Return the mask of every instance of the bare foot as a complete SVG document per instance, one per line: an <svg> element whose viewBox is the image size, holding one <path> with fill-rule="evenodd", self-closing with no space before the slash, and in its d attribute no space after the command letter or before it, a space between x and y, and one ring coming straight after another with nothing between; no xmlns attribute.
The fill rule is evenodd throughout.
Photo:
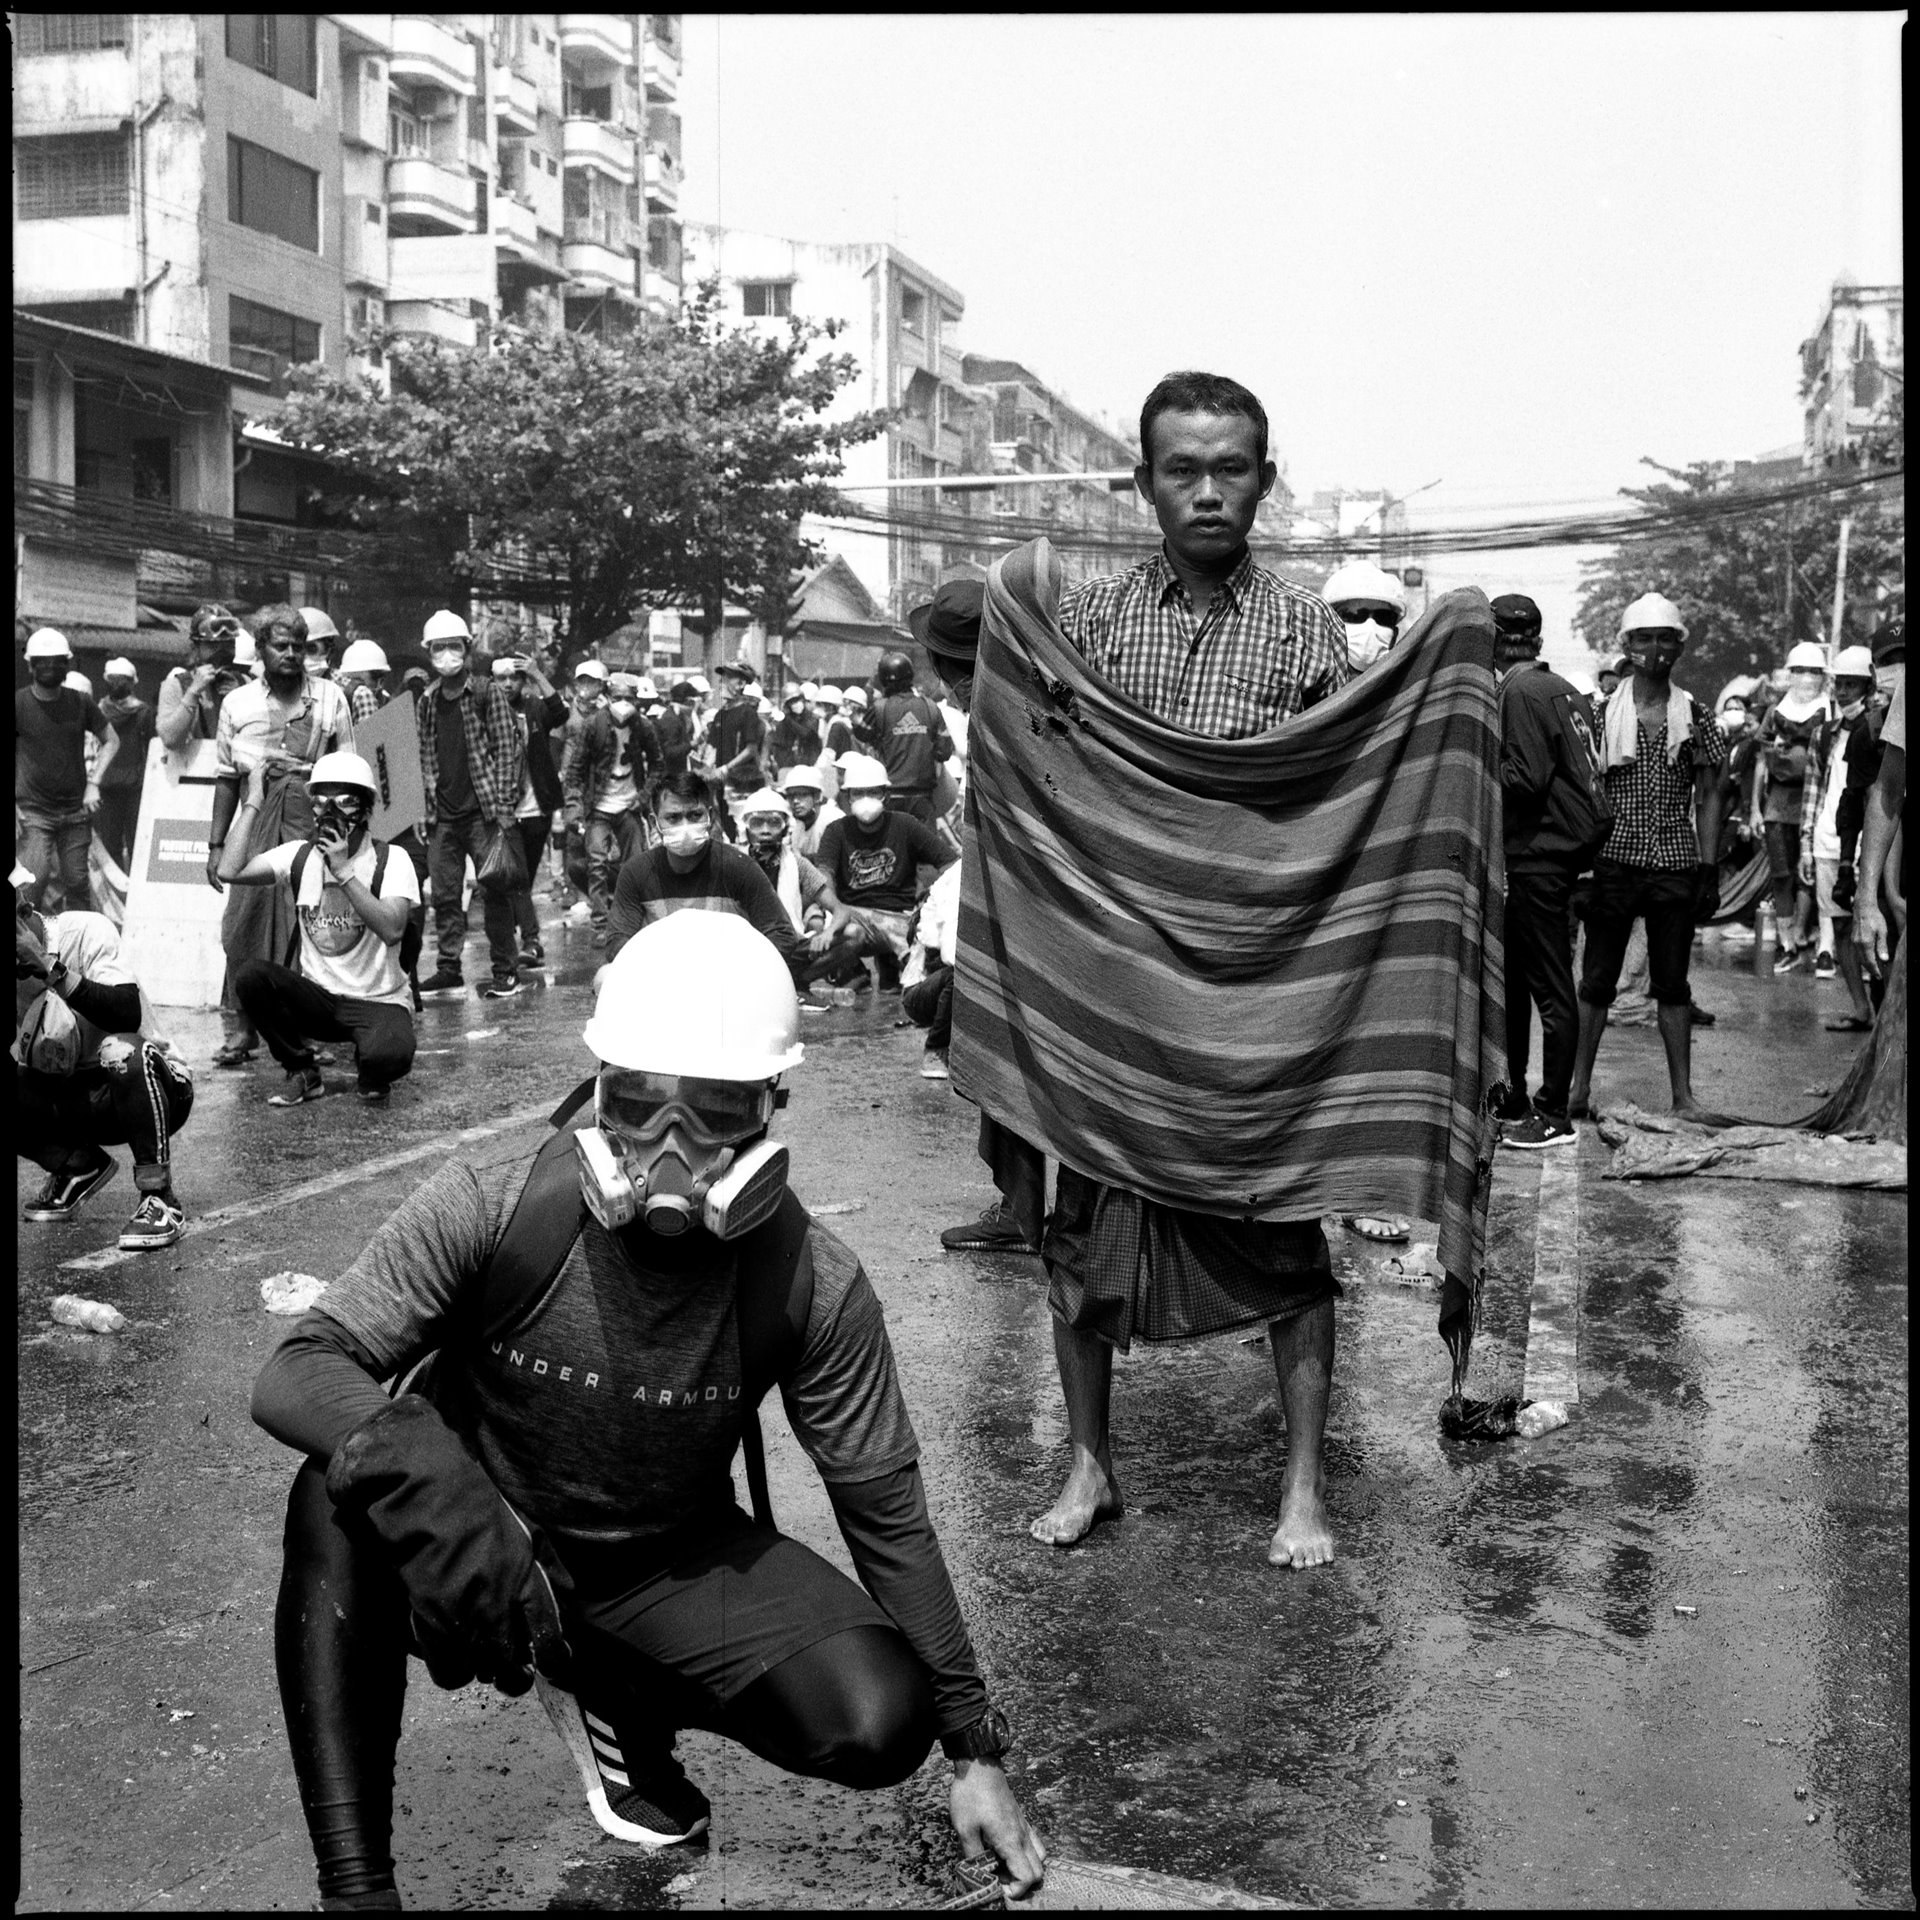
<svg viewBox="0 0 1920 1920"><path fill-rule="evenodd" d="M1035 1540L1061 1548L1071 1547L1086 1537L1100 1521L1120 1519L1125 1507L1110 1468L1084 1455L1077 1457L1061 1495L1051 1509L1031 1523L1030 1531Z"/></svg>
<svg viewBox="0 0 1920 1920"><path fill-rule="evenodd" d="M1271 1565L1288 1565L1299 1570L1332 1562L1333 1542L1324 1501L1324 1475L1318 1472L1310 1482L1289 1485L1284 1494L1279 1523L1267 1554Z"/></svg>

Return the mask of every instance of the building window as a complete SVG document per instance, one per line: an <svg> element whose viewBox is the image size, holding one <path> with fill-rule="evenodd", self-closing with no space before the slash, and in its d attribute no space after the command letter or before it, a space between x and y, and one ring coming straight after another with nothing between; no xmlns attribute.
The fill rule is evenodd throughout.
<svg viewBox="0 0 1920 1920"><path fill-rule="evenodd" d="M319 253L319 175L315 171L260 146L230 135L227 141L229 218L233 223L268 233L309 251Z"/></svg>
<svg viewBox="0 0 1920 1920"><path fill-rule="evenodd" d="M130 296L119 300L66 303L35 303L31 310L50 319L131 340L134 332L134 312Z"/></svg>
<svg viewBox="0 0 1920 1920"><path fill-rule="evenodd" d="M226 51L229 58L248 66L293 89L317 98L316 17L309 15L225 15Z"/></svg>
<svg viewBox="0 0 1920 1920"><path fill-rule="evenodd" d="M904 330L923 337L927 329L927 295L904 286L901 291L901 323Z"/></svg>
<svg viewBox="0 0 1920 1920"><path fill-rule="evenodd" d="M425 157L429 150L427 134L420 120L410 113L390 108L388 152L396 157Z"/></svg>
<svg viewBox="0 0 1920 1920"><path fill-rule="evenodd" d="M127 44L126 15L85 15L24 13L14 15L14 26L19 38L19 51L24 54L57 53L124 48Z"/></svg>
<svg viewBox="0 0 1920 1920"><path fill-rule="evenodd" d="M134 437L130 442L130 460L133 499L171 505L174 499L174 444L170 436Z"/></svg>
<svg viewBox="0 0 1920 1920"><path fill-rule="evenodd" d="M236 296L229 296L229 339L234 365L276 377L290 364L319 360L321 351L321 333L318 323Z"/></svg>
<svg viewBox="0 0 1920 1920"><path fill-rule="evenodd" d="M788 317L791 313L791 299L792 283L788 281L742 282L741 289L744 315L748 317Z"/></svg>
<svg viewBox="0 0 1920 1920"><path fill-rule="evenodd" d="M26 220L125 214L129 209L129 137L124 133L101 135L63 136L18 142L15 149L18 217Z"/></svg>

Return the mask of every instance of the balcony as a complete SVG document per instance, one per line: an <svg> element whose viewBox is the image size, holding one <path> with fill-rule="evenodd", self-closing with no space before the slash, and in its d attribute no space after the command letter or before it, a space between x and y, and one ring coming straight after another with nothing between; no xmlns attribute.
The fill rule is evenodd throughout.
<svg viewBox="0 0 1920 1920"><path fill-rule="evenodd" d="M595 73L611 68L626 69L634 64L633 36L630 15L558 15L560 48L563 60L574 63L586 72Z"/></svg>
<svg viewBox="0 0 1920 1920"><path fill-rule="evenodd" d="M342 268L345 279L353 282L382 287L389 282L389 244L384 212L378 205L359 196L345 196L342 208ZM380 214L379 220L369 219L369 212Z"/></svg>
<svg viewBox="0 0 1920 1920"><path fill-rule="evenodd" d="M635 261L631 254L590 239L568 239L563 247L562 256L568 276L585 290L595 292L612 292L630 300L636 297Z"/></svg>
<svg viewBox="0 0 1920 1920"><path fill-rule="evenodd" d="M390 69L392 80L399 85L433 86L470 98L478 89L474 44L426 16L409 15L393 17Z"/></svg>
<svg viewBox="0 0 1920 1920"><path fill-rule="evenodd" d="M649 100L667 104L677 99L680 64L677 52L649 38L644 47L642 57L642 78Z"/></svg>
<svg viewBox="0 0 1920 1920"><path fill-rule="evenodd" d="M961 353L947 347L943 343L938 354L938 374L943 381L956 385L963 385L963 357Z"/></svg>
<svg viewBox="0 0 1920 1920"><path fill-rule="evenodd" d="M538 89L534 81L509 67L496 64L493 69L492 90L496 122L502 130L520 134L538 133Z"/></svg>
<svg viewBox="0 0 1920 1920"><path fill-rule="evenodd" d="M398 235L469 234L477 230L475 183L469 174L448 169L420 155L389 159L387 173L389 227Z"/></svg>
<svg viewBox="0 0 1920 1920"><path fill-rule="evenodd" d="M327 15L336 24L344 53L391 55L393 36L393 15Z"/></svg>
<svg viewBox="0 0 1920 1920"><path fill-rule="evenodd" d="M678 209L680 176L671 156L653 147L645 152L643 169L646 203L654 211L671 212Z"/></svg>
<svg viewBox="0 0 1920 1920"><path fill-rule="evenodd" d="M559 282L566 277L550 240L543 241L540 221L530 197L494 194L491 204L491 231L498 269L504 281L510 275L520 284L531 282Z"/></svg>
<svg viewBox="0 0 1920 1920"><path fill-rule="evenodd" d="M464 347L473 347L478 341L478 323L471 313L452 312L444 302L423 301L389 302L388 323L398 331L409 334L434 336Z"/></svg>
<svg viewBox="0 0 1920 1920"><path fill-rule="evenodd" d="M130 214L81 216L64 219L15 221L14 226L13 302L17 306L116 300L125 296L132 282L130 267L138 258L134 216Z"/></svg>
<svg viewBox="0 0 1920 1920"><path fill-rule="evenodd" d="M611 122L581 117L568 117L563 124L563 163L567 168L593 167L629 187L635 180L633 133Z"/></svg>

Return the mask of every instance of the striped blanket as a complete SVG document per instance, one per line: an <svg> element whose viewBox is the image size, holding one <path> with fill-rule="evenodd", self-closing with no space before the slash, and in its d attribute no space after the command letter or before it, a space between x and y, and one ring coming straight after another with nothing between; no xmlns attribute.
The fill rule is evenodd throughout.
<svg viewBox="0 0 1920 1920"><path fill-rule="evenodd" d="M1230 741L1198 736L1155 720L1089 668L1056 622L1060 567L1043 539L1012 552L992 569L970 720L969 793L951 1067L955 1087L997 1120L1083 1174L1181 1208L1233 1217L1287 1220L1395 1212L1440 1222L1439 1257L1449 1277L1441 1321L1460 1372L1483 1255L1493 1092L1505 1078L1500 926L1500 827L1492 614L1483 594L1467 589L1443 597L1379 664L1326 701L1265 734Z"/></svg>

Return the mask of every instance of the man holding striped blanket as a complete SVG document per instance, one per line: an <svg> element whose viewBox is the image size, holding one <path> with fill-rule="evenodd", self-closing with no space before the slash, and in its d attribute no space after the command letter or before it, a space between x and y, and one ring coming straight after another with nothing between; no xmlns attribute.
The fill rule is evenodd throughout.
<svg viewBox="0 0 1920 1920"><path fill-rule="evenodd" d="M1157 386L1142 412L1140 485L1166 537L1153 559L1058 598L1058 569L1044 541L1016 551L993 570L974 699L952 1074L957 1090L1061 1164L1043 1249L1074 1459L1064 1490L1031 1531L1064 1547L1123 1510L1107 1431L1113 1349L1267 1322L1290 1440L1271 1562L1305 1569L1333 1556L1321 1455L1339 1293L1319 1219L1332 1210L1439 1218L1448 1285L1441 1320L1460 1367L1477 1276L1492 1131L1481 1093L1502 1077L1498 933L1499 802L1491 613L1476 591L1448 596L1378 668L1350 685L1342 628L1324 603L1252 563L1246 535L1275 476L1260 402L1234 381L1177 373Z"/></svg>

